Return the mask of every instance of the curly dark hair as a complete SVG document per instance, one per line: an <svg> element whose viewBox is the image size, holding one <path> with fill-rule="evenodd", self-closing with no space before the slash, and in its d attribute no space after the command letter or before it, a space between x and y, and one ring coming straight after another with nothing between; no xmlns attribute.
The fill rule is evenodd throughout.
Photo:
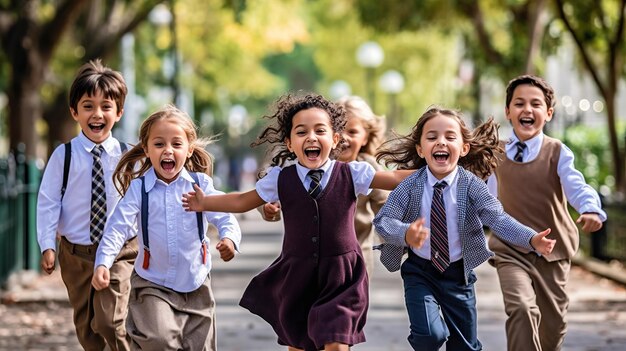
<svg viewBox="0 0 626 351"><path fill-rule="evenodd" d="M440 115L452 118L459 123L463 140L470 145L469 153L459 159L458 164L484 180L492 173L496 166L498 158L504 151L499 141L498 130L499 126L492 117L472 131L465 123L460 112L435 106L429 108L418 120L410 134L404 136L396 135L391 139L382 144L377 155L377 161L382 162L388 166L393 165L400 169L417 169L426 166L426 160L418 155L416 147L420 142L425 124L433 118Z"/></svg>
<svg viewBox="0 0 626 351"><path fill-rule="evenodd" d="M268 152L272 157L270 166L282 166L288 161L295 160L296 156L293 152L289 151L286 144L286 139L290 138L293 126L293 118L299 111L316 108L323 110L329 115L332 128L334 133L341 135L345 127L347 119L345 110L342 106L338 105L318 94L312 93L308 93L303 95L291 94L287 94L280 97L274 104L275 113L262 117L270 120L269 124L250 146L255 147L267 143L271 145ZM331 151L330 157L335 159L341 151L341 147L338 147ZM339 145L343 145L343 137L341 137Z"/></svg>

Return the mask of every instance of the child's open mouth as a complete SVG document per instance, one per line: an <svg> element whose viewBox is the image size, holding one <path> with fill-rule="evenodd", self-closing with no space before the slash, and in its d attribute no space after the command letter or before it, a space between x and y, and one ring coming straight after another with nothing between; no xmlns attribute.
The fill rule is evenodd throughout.
<svg viewBox="0 0 626 351"><path fill-rule="evenodd" d="M104 123L91 123L87 126L91 129L90 130L97 133L102 131L104 129L105 125Z"/></svg>
<svg viewBox="0 0 626 351"><path fill-rule="evenodd" d="M306 157L310 159L314 159L318 157L319 157L321 150L320 148L314 147L308 147L310 148L306 148L304 152Z"/></svg>
<svg viewBox="0 0 626 351"><path fill-rule="evenodd" d="M161 160L161 165L162 169L166 171L170 171L174 170L175 166L175 161L171 160L163 160L162 162Z"/></svg>
<svg viewBox="0 0 626 351"><path fill-rule="evenodd" d="M433 158L438 162L445 162L449 157L449 152L439 151L433 154Z"/></svg>
<svg viewBox="0 0 626 351"><path fill-rule="evenodd" d="M524 118L520 118L519 121L522 126L531 126L533 125L535 121L533 118L527 117L522 117Z"/></svg>

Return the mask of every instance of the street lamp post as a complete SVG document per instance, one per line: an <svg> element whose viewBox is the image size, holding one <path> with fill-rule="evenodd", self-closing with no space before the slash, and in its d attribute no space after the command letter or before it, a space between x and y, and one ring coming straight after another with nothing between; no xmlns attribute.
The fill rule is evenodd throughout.
<svg viewBox="0 0 626 351"><path fill-rule="evenodd" d="M175 5L175 0L169 0L169 8L164 4L157 5L151 12L148 19L154 24L158 26L168 26L171 35L169 51L170 56L169 60L170 67L165 66L168 70L166 75L170 80L170 87L172 90L172 101L175 105L178 99L179 91L178 73L179 69L179 65L178 48L176 28L176 19L174 7Z"/></svg>
<svg viewBox="0 0 626 351"><path fill-rule="evenodd" d="M335 101L345 96L347 96L351 94L351 87L346 81L340 80L336 80L330 85L329 90L329 95L331 99Z"/></svg>
<svg viewBox="0 0 626 351"><path fill-rule="evenodd" d="M375 110L375 88L374 84L375 70L384 62L384 52L381 46L377 43L373 41L367 41L359 46L356 53L356 58L357 62L360 66L365 68L366 76L366 86L368 93L369 104L374 112Z"/></svg>
<svg viewBox="0 0 626 351"><path fill-rule="evenodd" d="M380 77L379 81L379 85L380 89L388 95L389 104L388 119L389 128L393 127L399 118L399 114L397 100L397 95L404 90L405 83L404 78L401 73L395 70L388 70Z"/></svg>

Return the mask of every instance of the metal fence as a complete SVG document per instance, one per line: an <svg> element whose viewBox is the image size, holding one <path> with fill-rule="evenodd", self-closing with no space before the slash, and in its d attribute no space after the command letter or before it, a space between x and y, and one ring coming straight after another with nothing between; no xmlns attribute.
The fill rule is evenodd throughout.
<svg viewBox="0 0 626 351"><path fill-rule="evenodd" d="M41 177L41 170L36 166L34 161L30 162L26 160L22 144L15 153L11 153L5 158L0 158L0 284L3 284L12 272L27 269L39 269L40 254L36 238L36 200Z"/></svg>

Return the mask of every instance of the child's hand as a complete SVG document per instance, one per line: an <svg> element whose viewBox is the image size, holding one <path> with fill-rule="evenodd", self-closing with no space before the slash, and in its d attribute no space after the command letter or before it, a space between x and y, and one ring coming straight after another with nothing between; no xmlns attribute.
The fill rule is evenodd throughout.
<svg viewBox="0 0 626 351"><path fill-rule="evenodd" d="M405 234L405 240L408 246L416 248L420 248L424 243L429 236L429 229L424 227L423 225L425 221L424 218L418 218L415 222L411 223Z"/></svg>
<svg viewBox="0 0 626 351"><path fill-rule="evenodd" d="M227 238L224 238L219 241L216 246L216 249L219 251L221 259L226 262L227 262L234 258L235 254L234 244L231 239Z"/></svg>
<svg viewBox="0 0 626 351"><path fill-rule="evenodd" d="M273 202L271 203L265 203L262 207L262 211L261 209L262 215L264 220L269 221L279 221L281 218L280 210L281 212L280 202Z"/></svg>
<svg viewBox="0 0 626 351"><path fill-rule="evenodd" d="M47 249L42 253L41 267L47 274L51 274L55 269L55 251L51 249Z"/></svg>
<svg viewBox="0 0 626 351"><path fill-rule="evenodd" d="M96 269L92 277L92 286L97 290L101 290L106 288L109 286L110 278L110 273L109 269L102 265L101 265L96 268Z"/></svg>
<svg viewBox="0 0 626 351"><path fill-rule="evenodd" d="M594 232L598 230L602 227L602 221L597 213L584 213L577 219L576 223L582 224L582 230L585 232Z"/></svg>
<svg viewBox="0 0 626 351"><path fill-rule="evenodd" d="M193 186L195 190L183 195L182 204L185 210L189 212L190 211L200 212L203 211L202 202L205 196L201 188L195 183Z"/></svg>
<svg viewBox="0 0 626 351"><path fill-rule="evenodd" d="M535 251L540 253L543 255L547 255L551 253L555 246L556 240L552 239L547 239L546 237L551 231L550 227L546 230L536 234L531 238L531 244Z"/></svg>

